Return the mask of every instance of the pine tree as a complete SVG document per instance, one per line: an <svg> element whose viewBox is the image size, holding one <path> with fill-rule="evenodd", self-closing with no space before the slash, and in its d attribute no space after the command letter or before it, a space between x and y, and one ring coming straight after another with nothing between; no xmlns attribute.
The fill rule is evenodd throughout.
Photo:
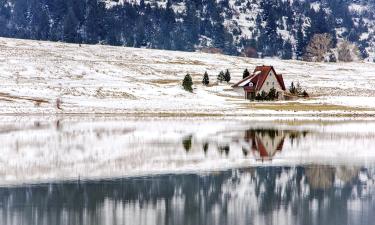
<svg viewBox="0 0 375 225"><path fill-rule="evenodd" d="M231 76L229 70L227 69L224 76L224 80L228 83L230 82L231 78Z"/></svg>
<svg viewBox="0 0 375 225"><path fill-rule="evenodd" d="M207 72L205 72L203 78L202 83L204 84L202 85L208 86L209 84L209 77Z"/></svg>
<svg viewBox="0 0 375 225"><path fill-rule="evenodd" d="M250 74L247 68L246 68L243 73L243 79L244 79L249 76L250 76Z"/></svg>
<svg viewBox="0 0 375 225"><path fill-rule="evenodd" d="M294 83L295 82L292 82L289 88L289 92L292 94L296 94L296 89Z"/></svg>
<svg viewBox="0 0 375 225"><path fill-rule="evenodd" d="M302 94L302 88L299 82L298 81L295 89L296 94L298 95Z"/></svg>
<svg viewBox="0 0 375 225"><path fill-rule="evenodd" d="M31 27L31 36L33 39L42 40L47 40L49 33L50 24L48 16L45 8L41 6L43 5L40 1L34 0L30 11L31 17L30 25Z"/></svg>
<svg viewBox="0 0 375 225"><path fill-rule="evenodd" d="M282 55L282 59L292 59L293 55L293 51L291 42L289 41L291 40L288 40L284 42L283 47Z"/></svg>
<svg viewBox="0 0 375 225"><path fill-rule="evenodd" d="M220 71L220 72L217 77L218 82L222 82L225 81L225 75L223 71Z"/></svg>
<svg viewBox="0 0 375 225"><path fill-rule="evenodd" d="M78 22L76 17L72 8L69 8L68 13L65 18L64 21L64 41L74 43L77 39L77 30Z"/></svg>
<svg viewBox="0 0 375 225"><path fill-rule="evenodd" d="M190 74L186 74L183 80L182 87L183 85L184 90L191 92L193 92L193 90L192 85L193 87L192 76L191 78Z"/></svg>
<svg viewBox="0 0 375 225"><path fill-rule="evenodd" d="M297 38L296 53L297 59L301 59L304 53L304 51L306 44L304 40L304 35L302 30L302 26L300 25L298 28L297 34Z"/></svg>

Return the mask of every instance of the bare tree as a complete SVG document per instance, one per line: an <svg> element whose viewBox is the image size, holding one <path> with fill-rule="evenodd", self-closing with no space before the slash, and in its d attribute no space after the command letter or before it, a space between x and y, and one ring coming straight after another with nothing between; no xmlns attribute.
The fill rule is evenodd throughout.
<svg viewBox="0 0 375 225"><path fill-rule="evenodd" d="M355 60L360 58L359 53L358 47L355 45L347 41L343 41L338 47L338 57L339 61L346 62L351 62Z"/></svg>
<svg viewBox="0 0 375 225"><path fill-rule="evenodd" d="M306 52L304 56L304 60L314 62L322 62L324 59L326 54L329 50L331 46L332 39L331 35L327 33L322 33L324 34L315 34L310 41L307 47L306 48Z"/></svg>
<svg viewBox="0 0 375 225"><path fill-rule="evenodd" d="M245 57L253 58L257 58L258 56L257 50L255 48L251 47L245 47L243 50L241 55Z"/></svg>

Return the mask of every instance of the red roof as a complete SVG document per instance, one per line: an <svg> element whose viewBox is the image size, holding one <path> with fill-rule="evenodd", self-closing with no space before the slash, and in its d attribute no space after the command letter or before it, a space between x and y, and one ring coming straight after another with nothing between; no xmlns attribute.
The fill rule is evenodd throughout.
<svg viewBox="0 0 375 225"><path fill-rule="evenodd" d="M250 80L254 85L256 91L259 91L262 87L267 77L271 71L272 70L276 76L276 78L278 82L282 89L282 90L286 90L282 75L281 74L277 74L274 69L273 66L257 66L254 71L253 74L247 77L234 85L232 86L234 87L238 87L239 85L240 84L250 79Z"/></svg>

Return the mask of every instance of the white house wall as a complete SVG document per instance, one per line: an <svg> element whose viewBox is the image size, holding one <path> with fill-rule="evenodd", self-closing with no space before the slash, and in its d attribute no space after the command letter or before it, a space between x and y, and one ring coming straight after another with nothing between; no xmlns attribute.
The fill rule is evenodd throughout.
<svg viewBox="0 0 375 225"><path fill-rule="evenodd" d="M264 91L268 93L271 90L269 89L275 88L277 92L281 92L283 91L282 88L277 80L277 79L273 71L271 70L259 92L260 92Z"/></svg>

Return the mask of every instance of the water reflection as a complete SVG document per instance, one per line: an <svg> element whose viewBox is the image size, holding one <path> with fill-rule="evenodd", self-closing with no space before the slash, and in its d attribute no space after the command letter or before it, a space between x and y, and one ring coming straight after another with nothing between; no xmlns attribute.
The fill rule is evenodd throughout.
<svg viewBox="0 0 375 225"><path fill-rule="evenodd" d="M250 129L245 132L245 140L249 142L251 147L249 148L253 151L256 158L262 160L271 160L279 150L280 153L282 151L286 133L285 131L269 129Z"/></svg>
<svg viewBox="0 0 375 225"><path fill-rule="evenodd" d="M262 165L322 165L337 166L364 165L375 163L375 122L368 121L342 122L305 122L285 121L201 119L163 119L93 118L69 117L60 119L0 117L0 141L2 145L0 157L0 185L46 182L56 180L106 178L192 171L199 172ZM332 179L327 168L325 182L327 186L332 185ZM321 174L318 170L311 174Z"/></svg>
<svg viewBox="0 0 375 225"><path fill-rule="evenodd" d="M217 145L217 151L222 155L228 156L230 151L230 144L233 142L245 141L242 147L243 156L248 156L250 152L251 152L255 159L261 161L271 161L275 155L283 150L284 142L288 138L292 146L296 141L306 137L309 131L295 131L278 129L265 129L259 128L255 129L251 128L244 131L243 141L240 136L235 138L226 144ZM182 139L182 144L186 152L190 151L192 147L192 143L193 135L188 135ZM206 155L207 154L209 143L204 141L202 149Z"/></svg>
<svg viewBox="0 0 375 225"><path fill-rule="evenodd" d="M280 224L303 224L307 225L318 224L342 225L349 224L370 224L375 218L373 212L375 208L375 190L374 186L375 172L374 168L356 167L309 166L307 167L258 167L205 174L187 174L95 181L80 181L0 188L0 224L15 225L67 225L84 224L96 225L115 224L119 225L126 224L138 225L149 224L205 224L209 225L222 224Z"/></svg>

